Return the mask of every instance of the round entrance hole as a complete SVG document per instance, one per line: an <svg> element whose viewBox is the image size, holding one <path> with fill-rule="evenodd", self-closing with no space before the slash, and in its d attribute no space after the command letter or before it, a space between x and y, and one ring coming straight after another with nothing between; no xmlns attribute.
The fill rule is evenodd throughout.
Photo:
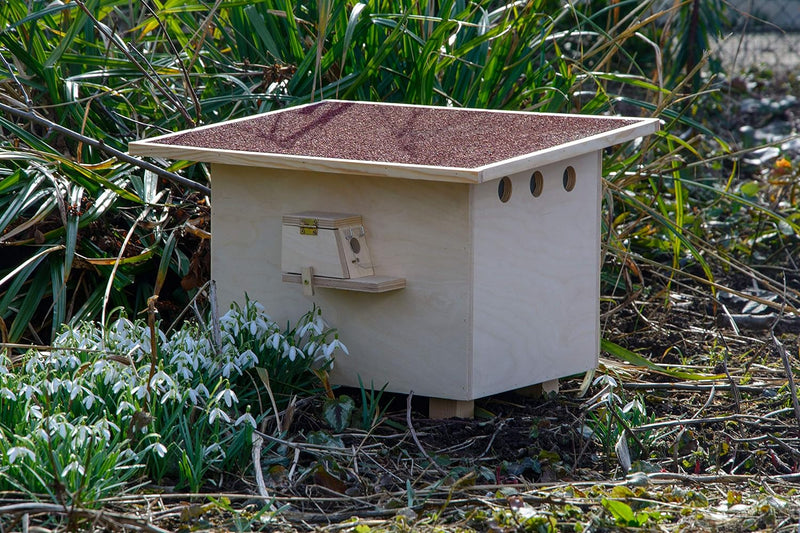
<svg viewBox="0 0 800 533"><path fill-rule="evenodd" d="M531 194L535 197L539 197L542 193L543 189L543 174L539 171L535 171L532 175L530 181L530 190Z"/></svg>
<svg viewBox="0 0 800 533"><path fill-rule="evenodd" d="M500 179L498 186L498 196L502 203L508 202L511 196L512 190L512 184L510 178L504 177Z"/></svg>
<svg viewBox="0 0 800 533"><path fill-rule="evenodd" d="M576 172L572 166L568 166L565 170L563 174L563 186L566 191L571 191L574 189L576 182Z"/></svg>
<svg viewBox="0 0 800 533"><path fill-rule="evenodd" d="M359 253L361 248L359 240L355 237L353 237L349 240L349 244L354 254L358 254Z"/></svg>

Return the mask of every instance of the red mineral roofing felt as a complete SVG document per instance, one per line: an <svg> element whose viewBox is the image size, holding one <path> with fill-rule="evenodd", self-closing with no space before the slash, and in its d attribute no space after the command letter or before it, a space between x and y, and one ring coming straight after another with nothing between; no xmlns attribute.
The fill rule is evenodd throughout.
<svg viewBox="0 0 800 533"><path fill-rule="evenodd" d="M459 168L476 168L582 139L637 123L637 119L612 119L604 117L493 112L453 108L371 104L335 101L325 101L315 104L185 132L154 140L154 143L209 149L218 149L286 155Z"/></svg>

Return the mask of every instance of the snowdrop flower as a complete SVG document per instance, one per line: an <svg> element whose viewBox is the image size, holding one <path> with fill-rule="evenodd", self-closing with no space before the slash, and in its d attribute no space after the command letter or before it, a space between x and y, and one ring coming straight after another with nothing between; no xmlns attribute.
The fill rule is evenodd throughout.
<svg viewBox="0 0 800 533"><path fill-rule="evenodd" d="M223 410L216 406L209 414L209 423L213 424L216 419L219 418L228 423L231 421L229 416Z"/></svg>
<svg viewBox="0 0 800 533"><path fill-rule="evenodd" d="M121 380L117 380L112 387L112 393L117 394L124 388L128 385L125 381Z"/></svg>
<svg viewBox="0 0 800 533"><path fill-rule="evenodd" d="M221 446L217 442L205 447L203 455L205 459L207 457L213 453L217 455L216 459L224 459L225 453Z"/></svg>
<svg viewBox="0 0 800 533"><path fill-rule="evenodd" d="M349 351L347 349L344 344L343 344L337 339L335 339L332 341L323 348L323 352L326 358L330 358L336 348L340 349L347 355L349 355Z"/></svg>
<svg viewBox="0 0 800 533"><path fill-rule="evenodd" d="M160 442L156 442L148 446L144 451L151 451L157 455L161 458L165 457L167 452L167 448Z"/></svg>
<svg viewBox="0 0 800 533"><path fill-rule="evenodd" d="M284 341L283 337L280 333L276 332L271 335L267 340L267 344L272 347L272 349L277 351L279 347L282 343Z"/></svg>
<svg viewBox="0 0 800 533"><path fill-rule="evenodd" d="M120 462L124 462L137 459L137 455L132 449L128 448L124 448L119 454L119 458Z"/></svg>
<svg viewBox="0 0 800 533"><path fill-rule="evenodd" d="M67 436L67 424L55 422L51 424L49 429L51 434L56 434L64 440Z"/></svg>
<svg viewBox="0 0 800 533"><path fill-rule="evenodd" d="M162 405L171 399L178 401L182 400L181 399L181 394L177 388L172 388L163 395L160 402Z"/></svg>
<svg viewBox="0 0 800 533"><path fill-rule="evenodd" d="M81 387L72 381L66 380L63 383L63 387L69 392L70 396L70 400L73 400L77 398L78 394L81 390Z"/></svg>
<svg viewBox="0 0 800 533"><path fill-rule="evenodd" d="M316 341L312 341L305 346L305 350L308 355L313 357L321 347Z"/></svg>
<svg viewBox="0 0 800 533"><path fill-rule="evenodd" d="M2 387L1 389L0 387L0 398L3 398L8 399L12 401L16 401L17 398L15 394L10 390L6 387Z"/></svg>
<svg viewBox="0 0 800 533"><path fill-rule="evenodd" d="M255 323L257 326L259 333L263 333L270 329L270 325L269 320L264 314L261 314L256 318Z"/></svg>
<svg viewBox="0 0 800 533"><path fill-rule="evenodd" d="M215 403L218 403L221 399L225 402L226 406L230 408L233 403L238 403L238 398L232 389L226 388L217 394L214 400Z"/></svg>
<svg viewBox="0 0 800 533"><path fill-rule="evenodd" d="M199 397L198 393L195 389L191 388L187 391L187 395L191 403L196 406L197 405L200 398Z"/></svg>
<svg viewBox="0 0 800 533"><path fill-rule="evenodd" d="M60 387L60 381L57 377L51 381L46 379L41 382L46 392L51 396L57 393Z"/></svg>
<svg viewBox="0 0 800 533"><path fill-rule="evenodd" d="M34 396L39 396L43 393L39 388L34 385L28 384L27 383L22 386L20 393L25 396L26 400L30 400Z"/></svg>
<svg viewBox="0 0 800 533"><path fill-rule="evenodd" d="M235 360L235 364L241 367L248 368L258 363L258 358L255 354L251 349L247 349L246 351L241 353Z"/></svg>
<svg viewBox="0 0 800 533"><path fill-rule="evenodd" d="M80 424L74 428L71 436L74 441L79 445L85 443L88 437L91 432L89 427L83 424Z"/></svg>
<svg viewBox="0 0 800 533"><path fill-rule="evenodd" d="M235 370L238 375L242 375L242 370L233 362L227 362L222 368L221 373L224 378L229 378L232 370Z"/></svg>
<svg viewBox="0 0 800 533"><path fill-rule="evenodd" d="M221 317L220 322L222 327L226 330L234 335L239 335L240 331L239 320L236 320L235 316L228 314L224 315L226 316Z"/></svg>
<svg viewBox="0 0 800 533"><path fill-rule="evenodd" d="M184 345L187 352L193 352L195 349L195 341L193 337L187 333L187 334L183 335L180 340ZM198 333L200 332L195 332Z"/></svg>
<svg viewBox="0 0 800 533"><path fill-rule="evenodd" d="M178 375L185 381L190 381L194 374L190 368L180 364L177 369Z"/></svg>
<svg viewBox="0 0 800 533"><path fill-rule="evenodd" d="M43 416L40 406L36 405L29 405L26 414L26 420L30 420L31 417L35 419L40 420L44 417Z"/></svg>
<svg viewBox="0 0 800 533"><path fill-rule="evenodd" d="M169 376L162 370L155 373L150 381L150 387L153 388L159 386L163 383L165 383L171 388L175 388L175 383L173 379Z"/></svg>
<svg viewBox="0 0 800 533"><path fill-rule="evenodd" d="M68 367L73 370L77 368L81 365L81 361L74 353L70 351L71 352L66 352L66 357L62 357L61 364Z"/></svg>
<svg viewBox="0 0 800 533"><path fill-rule="evenodd" d="M244 423L248 424L254 428L256 428L256 423L255 419L251 416L249 412L248 412L238 417L234 424L237 427Z"/></svg>
<svg viewBox="0 0 800 533"><path fill-rule="evenodd" d="M210 396L210 393L204 383L199 383L195 388L195 389L198 393L203 395L207 398L211 397Z"/></svg>
<svg viewBox="0 0 800 533"><path fill-rule="evenodd" d="M303 338L310 330L317 335L321 335L322 331L316 323L312 322L309 322L303 326L297 333L297 338Z"/></svg>
<svg viewBox="0 0 800 533"><path fill-rule="evenodd" d="M14 464L19 457L26 458L31 460L35 460L35 455L33 451L25 447L17 446L18 447L13 447L8 450L7 455L10 464Z"/></svg>
<svg viewBox="0 0 800 533"><path fill-rule="evenodd" d="M130 371L121 372L111 367L109 367L106 372L103 381L104 385L108 386L109 385L114 384L113 388L117 389L116 384L118 383L122 386L126 385L126 381L130 381L131 375Z"/></svg>
<svg viewBox="0 0 800 533"><path fill-rule="evenodd" d="M120 340L129 337L129 332L134 329L134 325L131 321L126 318L120 318L113 323L109 331L110 334L116 334Z"/></svg>
<svg viewBox="0 0 800 533"><path fill-rule="evenodd" d="M283 357L288 357L290 361L294 362L298 355L303 358L305 357L304 353L300 349L295 346L287 344L289 343L284 340L283 353Z"/></svg>
<svg viewBox="0 0 800 533"><path fill-rule="evenodd" d="M132 404L126 401L121 401L118 405L117 409L116 414L119 415L126 411L135 412L136 410L135 406Z"/></svg>
<svg viewBox="0 0 800 533"><path fill-rule="evenodd" d="M174 351L172 356L169 360L170 365L171 364L180 364L180 362L187 360L187 356L186 352L179 350L175 350L177 351Z"/></svg>
<svg viewBox="0 0 800 533"><path fill-rule="evenodd" d="M85 470L81 463L76 459L75 459L66 466L61 473L61 477L66 477L70 472L75 471L80 475L84 475Z"/></svg>
<svg viewBox="0 0 800 533"><path fill-rule="evenodd" d="M137 397L138 399L142 399L146 396L147 396L149 400L149 394L146 386L144 385L140 385L132 389L131 393Z"/></svg>
<svg viewBox="0 0 800 533"><path fill-rule="evenodd" d="M98 424L93 427L94 434L101 437L106 441L111 440L111 435L112 429L115 433L119 433L120 430L118 426L112 422L102 419L99 424Z"/></svg>
<svg viewBox="0 0 800 533"><path fill-rule="evenodd" d="M93 393L87 390L86 389L87 394L84 398L82 402L84 406L87 410L90 410L96 399L98 399Z"/></svg>
<svg viewBox="0 0 800 533"><path fill-rule="evenodd" d="M102 375L104 376L107 371L109 366L110 366L108 362L104 359L99 359L92 364L92 371L91 373L92 377L96 377Z"/></svg>

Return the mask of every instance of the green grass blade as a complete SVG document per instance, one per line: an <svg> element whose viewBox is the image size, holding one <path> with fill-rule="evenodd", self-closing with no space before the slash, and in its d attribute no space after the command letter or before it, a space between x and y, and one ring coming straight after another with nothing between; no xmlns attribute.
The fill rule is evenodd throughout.
<svg viewBox="0 0 800 533"><path fill-rule="evenodd" d="M657 365L645 358L611 341L605 339L601 339L601 349L614 356L626 362L639 367L646 368L652 371L680 379L700 381L707 380L716 380L725 378L725 374L715 374L711 375L691 372L679 371L674 370Z"/></svg>

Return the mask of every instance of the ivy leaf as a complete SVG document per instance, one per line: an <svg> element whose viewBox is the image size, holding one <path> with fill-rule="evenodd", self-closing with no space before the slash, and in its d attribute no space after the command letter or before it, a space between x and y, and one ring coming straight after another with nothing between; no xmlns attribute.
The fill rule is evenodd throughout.
<svg viewBox="0 0 800 533"><path fill-rule="evenodd" d="M318 485L340 494L344 494L347 489L347 485L341 480L326 470L323 465L317 465L313 473L314 482Z"/></svg>
<svg viewBox="0 0 800 533"><path fill-rule="evenodd" d="M741 185L740 191L747 196L753 197L757 195L760 189L759 183L755 181L751 181Z"/></svg>
<svg viewBox="0 0 800 533"><path fill-rule="evenodd" d="M636 523L635 515L631 507L625 503L620 501L607 499L603 498L602 503L603 507L607 509L617 521L621 522L625 525L631 525Z"/></svg>
<svg viewBox="0 0 800 533"><path fill-rule="evenodd" d="M323 409L323 415L325 420L335 432L340 432L347 428L349 424L351 416L355 407L353 399L345 395L341 395L338 399L326 399Z"/></svg>

